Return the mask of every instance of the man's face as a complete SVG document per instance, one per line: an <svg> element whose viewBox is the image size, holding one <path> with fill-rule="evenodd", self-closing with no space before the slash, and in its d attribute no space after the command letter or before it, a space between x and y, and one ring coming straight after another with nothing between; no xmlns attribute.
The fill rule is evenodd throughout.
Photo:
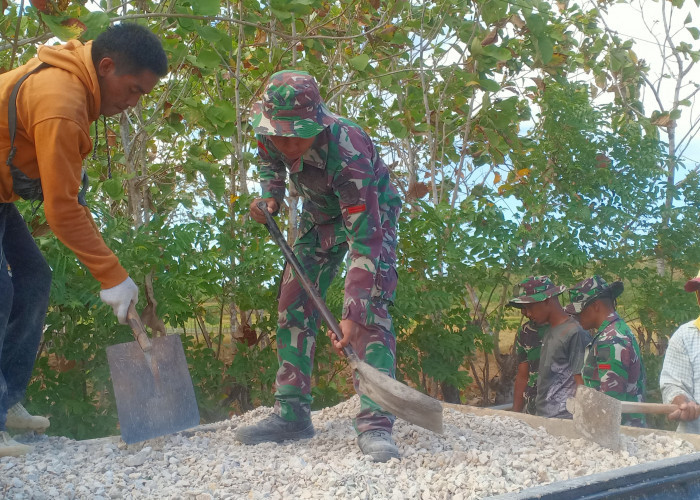
<svg viewBox="0 0 700 500"><path fill-rule="evenodd" d="M316 137L304 138L295 137L273 136L268 136L277 150L281 152L286 158L292 161L295 161L299 158L310 148Z"/></svg>
<svg viewBox="0 0 700 500"><path fill-rule="evenodd" d="M523 304L522 310L522 314L526 316L530 320L540 325L548 323L549 313L549 304L550 298L540 302Z"/></svg>
<svg viewBox="0 0 700 500"><path fill-rule="evenodd" d="M596 325L595 314L597 301L587 305L579 314L575 316L575 317L583 329L589 330L599 328L597 327L601 325Z"/></svg>
<svg viewBox="0 0 700 500"><path fill-rule="evenodd" d="M118 74L114 61L110 58L104 57L96 67L100 88L101 102L100 113L106 116L112 116L136 105L141 96L149 93L158 82L160 78L150 70L144 70L137 74Z"/></svg>

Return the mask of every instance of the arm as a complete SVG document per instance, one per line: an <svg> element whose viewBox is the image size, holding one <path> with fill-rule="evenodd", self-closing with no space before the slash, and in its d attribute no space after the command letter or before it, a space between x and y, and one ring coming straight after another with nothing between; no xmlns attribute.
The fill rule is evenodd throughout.
<svg viewBox="0 0 700 500"><path fill-rule="evenodd" d="M529 376L529 365L527 361L519 363L515 379L512 411L518 412L522 412L524 407L524 393Z"/></svg>
<svg viewBox="0 0 700 500"><path fill-rule="evenodd" d="M333 183L334 191L338 197L349 248L348 257L349 262L345 283L345 295L342 319L347 319L366 326L367 316L367 304L371 298L375 283L385 230L382 227L379 200L378 180L375 176L374 168L368 151L358 151L352 162L340 171ZM359 145L372 149L371 141L365 136L367 144L362 143Z"/></svg>
<svg viewBox="0 0 700 500"><path fill-rule="evenodd" d="M85 131L73 120L54 118L41 121L35 125L32 131L36 147L37 160L44 193L44 205L47 221L57 238L69 248L101 284L103 289L111 288L125 281L128 275L114 254L106 245L87 207L81 206L77 200L81 177L83 152L91 150L91 142Z"/></svg>
<svg viewBox="0 0 700 500"><path fill-rule="evenodd" d="M281 206L284 200L286 188L287 171L279 153L272 147L271 143L267 138L259 136L258 143L258 172L260 177L261 191L261 196L263 199L272 198L277 202L277 209Z"/></svg>
<svg viewBox="0 0 700 500"><path fill-rule="evenodd" d="M696 420L700 414L700 406L692 399L693 368L681 337L676 332L671 338L666 352L660 377L660 383L664 404L669 402L680 405L680 409L668 415L669 420Z"/></svg>

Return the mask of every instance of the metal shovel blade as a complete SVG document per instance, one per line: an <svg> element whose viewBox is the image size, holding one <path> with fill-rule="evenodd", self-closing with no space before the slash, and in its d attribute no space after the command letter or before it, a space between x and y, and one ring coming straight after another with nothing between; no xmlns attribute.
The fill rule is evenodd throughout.
<svg viewBox="0 0 700 500"><path fill-rule="evenodd" d="M361 391L383 409L407 421L439 434L443 434L443 408L441 403L433 398L424 394L401 383L361 360L354 354L348 357L349 365L356 371Z"/></svg>
<svg viewBox="0 0 700 500"><path fill-rule="evenodd" d="M128 444L134 443L176 432L196 426L201 423L193 387L180 337L176 334L163 337L151 338L152 348L146 353L136 341L106 347L117 407L122 439Z"/></svg>
<svg viewBox="0 0 700 500"><path fill-rule="evenodd" d="M602 446L615 450L619 450L621 446L620 434L621 416L621 405L619 401L589 387L579 385L576 390L575 397L567 400L567 409L573 414L574 427L581 436Z"/></svg>

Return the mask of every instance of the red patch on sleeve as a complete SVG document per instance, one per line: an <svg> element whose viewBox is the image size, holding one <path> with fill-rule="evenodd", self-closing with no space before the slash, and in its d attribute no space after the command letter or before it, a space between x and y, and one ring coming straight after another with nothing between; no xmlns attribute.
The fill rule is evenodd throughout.
<svg viewBox="0 0 700 500"><path fill-rule="evenodd" d="M348 213L350 214L354 214L359 213L365 211L367 205L363 204L362 205L358 205L354 206L348 208Z"/></svg>
<svg viewBox="0 0 700 500"><path fill-rule="evenodd" d="M610 370L611 368L611 364L599 364L598 367L600 369Z"/></svg>
<svg viewBox="0 0 700 500"><path fill-rule="evenodd" d="M269 153L261 141L258 141L257 144L258 148L262 150L267 154L269 155Z"/></svg>

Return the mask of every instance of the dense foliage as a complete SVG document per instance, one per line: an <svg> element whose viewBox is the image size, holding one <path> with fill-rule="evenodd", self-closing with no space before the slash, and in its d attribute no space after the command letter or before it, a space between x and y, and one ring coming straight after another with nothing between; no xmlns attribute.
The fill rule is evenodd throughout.
<svg viewBox="0 0 700 500"><path fill-rule="evenodd" d="M2 1L0 66L7 71L35 56L37 43L94 38L109 22L141 22L161 37L170 61L170 75L132 111L97 124L97 154L85 161L91 178L89 203L107 242L142 288L140 309L150 303L157 308L148 325L182 335L203 418L213 420L271 402L276 362L274 343L277 286L283 261L263 227L247 218L247 207L257 191L253 134L247 123L250 109L273 71L294 67L314 74L331 109L362 124L376 141L406 202L400 225L398 300L393 310L398 335L399 377L432 394L452 400L466 397L468 387L478 387L481 402L493 401L491 377L512 378L506 357L500 351L499 334L517 329L521 317L505 305L515 284L524 276L540 272L567 286L593 273L626 281L619 309L636 331L653 371L658 372L658 349L678 325L698 315L694 299L682 292L681 282L698 272L700 252L696 222L700 215L700 182L697 162L680 154L698 129L691 110L699 88L688 72L700 58L697 31L689 14L681 28L659 39L659 48L668 48L661 81L678 83L673 100L645 110L644 89L659 89L649 65L635 53L635 42L611 31L605 21L611 3L580 4L527 0L423 1L240 0L82 1L57 0ZM98 299L98 283L46 229L42 215L20 204L54 272L50 312L27 406L52 418L51 432L81 438L115 433L117 422L104 347L132 338ZM316 407L333 404L353 389L342 361L329 353L326 336L319 336L314 392ZM298 208L294 197L280 215L292 240ZM643 4L668 16L684 8L683 0ZM329 291L328 303L338 314L343 297L340 282ZM684 118L693 125L687 135L675 134Z"/></svg>

